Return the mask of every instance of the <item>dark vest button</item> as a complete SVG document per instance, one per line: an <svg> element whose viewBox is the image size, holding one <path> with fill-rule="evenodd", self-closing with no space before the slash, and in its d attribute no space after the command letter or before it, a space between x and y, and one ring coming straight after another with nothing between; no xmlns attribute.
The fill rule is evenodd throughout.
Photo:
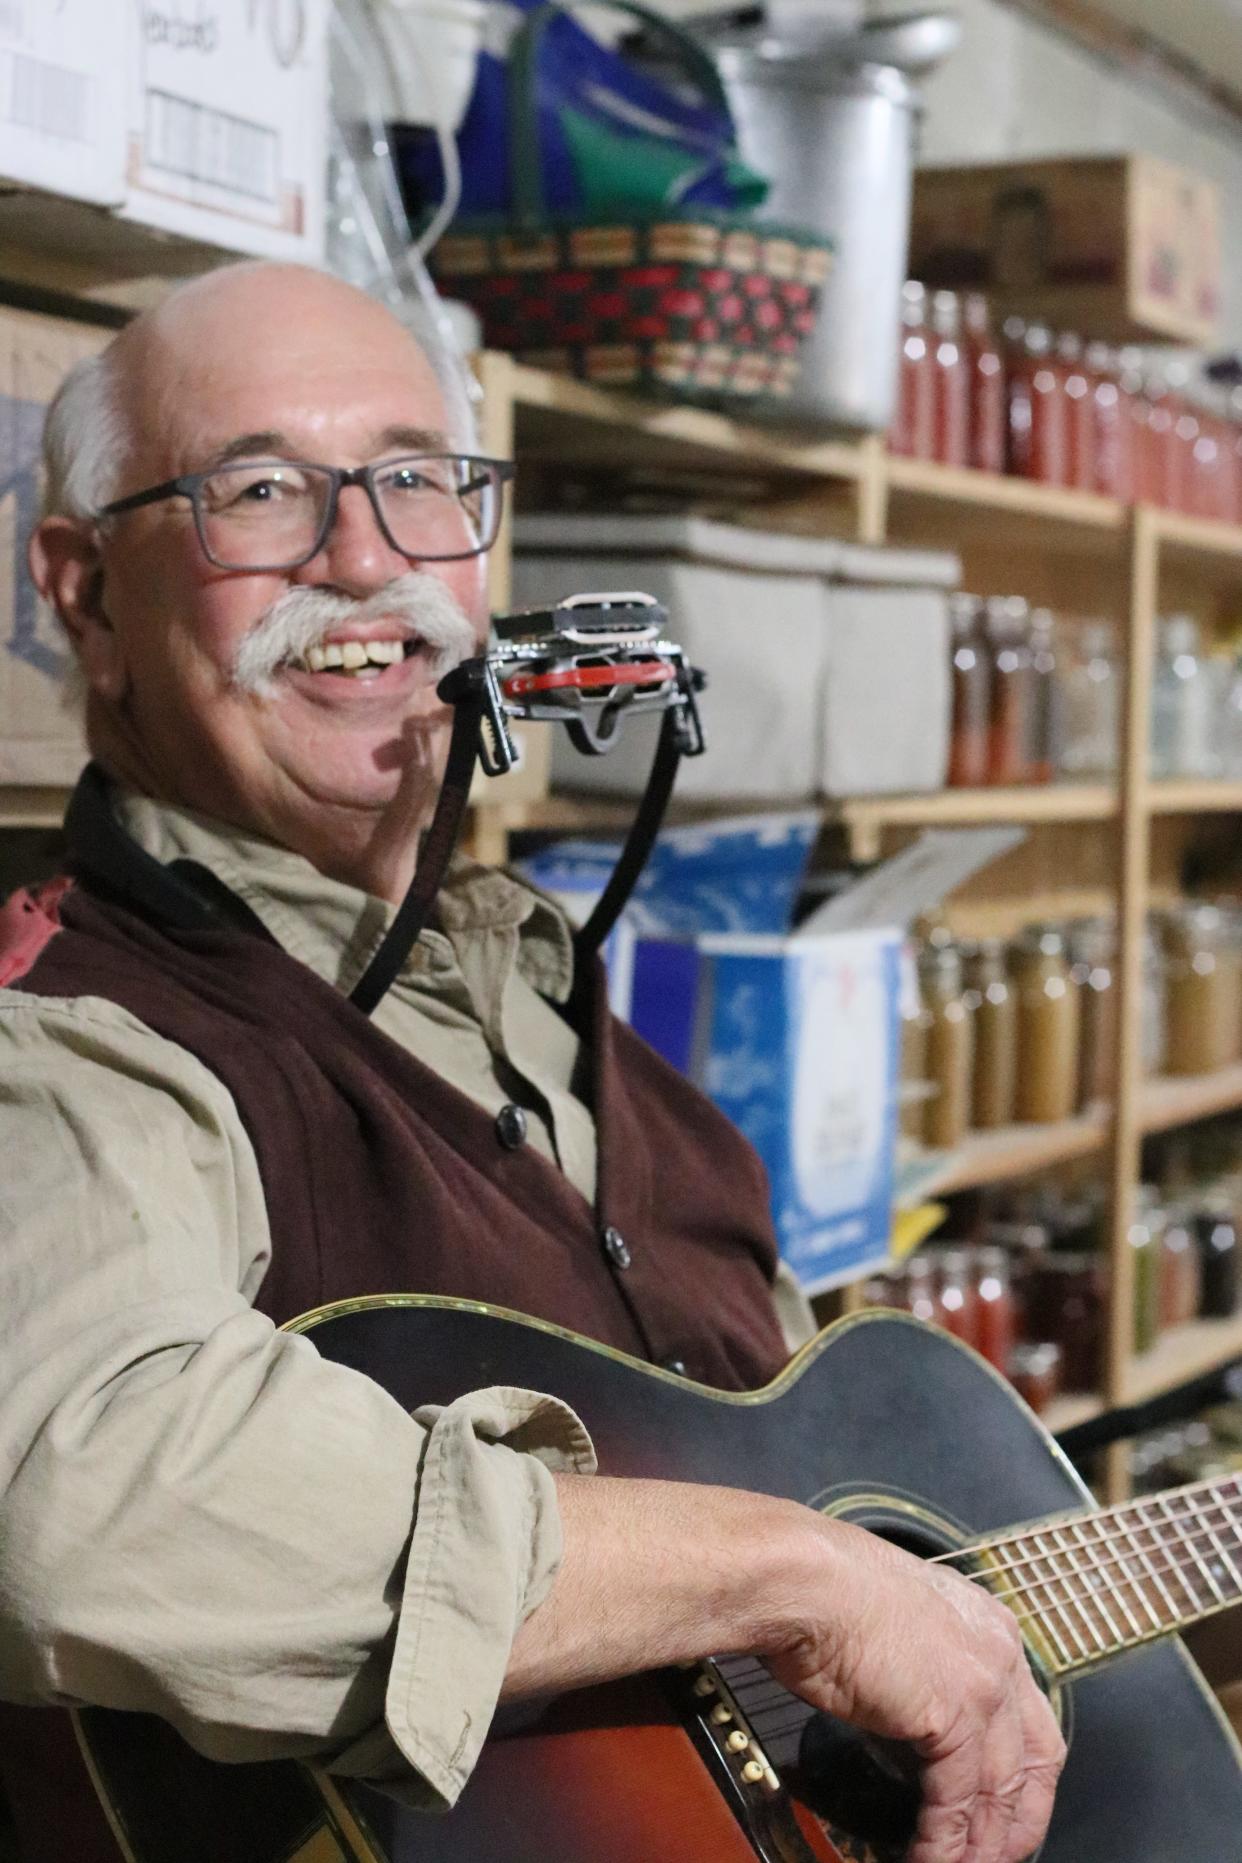
<svg viewBox="0 0 1242 1863"><path fill-rule="evenodd" d="M520 1106L510 1103L502 1107L495 1120L495 1132L501 1146L509 1150L516 1150L522 1147L527 1139L528 1126L526 1114Z"/></svg>
<svg viewBox="0 0 1242 1863"><path fill-rule="evenodd" d="M661 1362L661 1368L667 1372L682 1377L688 1377L688 1368L685 1361L677 1357L670 1357Z"/></svg>
<svg viewBox="0 0 1242 1863"><path fill-rule="evenodd" d="M631 1266L632 1258L630 1250L619 1230L610 1224L603 1230L602 1241L605 1254L614 1267L620 1270L626 1270Z"/></svg>

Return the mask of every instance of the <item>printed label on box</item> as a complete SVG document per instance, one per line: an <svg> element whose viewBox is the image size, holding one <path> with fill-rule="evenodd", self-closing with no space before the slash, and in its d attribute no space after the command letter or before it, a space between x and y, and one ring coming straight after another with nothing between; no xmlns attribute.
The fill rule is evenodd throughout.
<svg viewBox="0 0 1242 1863"><path fill-rule="evenodd" d="M322 255L324 174L326 155L326 0L135 0L137 27L130 86L127 216L190 237L271 257L314 258Z"/></svg>
<svg viewBox="0 0 1242 1863"><path fill-rule="evenodd" d="M102 205L118 205L124 192L124 65L118 49L124 42L125 0L0 0L0 176L26 185Z"/></svg>

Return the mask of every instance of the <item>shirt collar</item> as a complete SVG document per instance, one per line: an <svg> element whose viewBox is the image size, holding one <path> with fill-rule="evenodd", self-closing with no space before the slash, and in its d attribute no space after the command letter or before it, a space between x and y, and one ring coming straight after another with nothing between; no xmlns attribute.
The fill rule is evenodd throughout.
<svg viewBox="0 0 1242 1863"><path fill-rule="evenodd" d="M113 806L121 823L146 852L165 864L187 858L207 868L249 906L282 948L336 987L348 992L360 977L394 916L394 907L356 887L324 875L302 855L231 825L114 785ZM534 989L557 1003L568 999L573 975L573 946L568 921L552 901L509 871L486 867L459 853L453 858L435 906L439 925L426 928L403 968L413 972L454 962L450 941L510 930L518 933L517 968Z"/></svg>

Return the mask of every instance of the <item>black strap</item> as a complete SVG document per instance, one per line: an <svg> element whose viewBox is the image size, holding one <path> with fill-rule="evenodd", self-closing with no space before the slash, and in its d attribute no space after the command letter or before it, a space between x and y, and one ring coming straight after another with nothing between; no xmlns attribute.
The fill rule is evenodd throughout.
<svg viewBox="0 0 1242 1863"><path fill-rule="evenodd" d="M608 883L584 925L575 933L574 946L580 958L593 955L606 939L627 902L660 829L681 759L681 724L675 708L664 711L657 748L646 790Z"/></svg>
<svg viewBox="0 0 1242 1863"><path fill-rule="evenodd" d="M481 691L468 691L456 700L453 728L444 777L431 824L425 834L414 878L383 940L350 995L350 1000L369 1016L396 977L426 923L460 835L479 746L484 703Z"/></svg>

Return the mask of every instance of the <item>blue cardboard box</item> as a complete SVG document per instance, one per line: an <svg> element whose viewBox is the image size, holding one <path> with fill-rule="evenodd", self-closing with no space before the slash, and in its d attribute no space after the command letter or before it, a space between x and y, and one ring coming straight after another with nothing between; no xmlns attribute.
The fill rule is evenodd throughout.
<svg viewBox="0 0 1242 1863"><path fill-rule="evenodd" d="M755 1145L770 1175L774 1219L783 1255L809 1292L852 1279L888 1256L893 1199L899 1064L900 935L895 931L864 931L810 937L707 933L692 939L636 938L629 959L629 1019L640 1034L705 1091Z"/></svg>
<svg viewBox="0 0 1242 1863"><path fill-rule="evenodd" d="M613 1005L647 1041L704 1090L754 1143L770 1175L774 1220L783 1254L808 1292L853 1279L888 1256L897 1129L901 934L894 929L802 934L788 931L819 816L800 813L666 831L607 950ZM564 843L525 864L530 877L568 902L578 896L587 910L610 872L616 849L592 843Z"/></svg>

